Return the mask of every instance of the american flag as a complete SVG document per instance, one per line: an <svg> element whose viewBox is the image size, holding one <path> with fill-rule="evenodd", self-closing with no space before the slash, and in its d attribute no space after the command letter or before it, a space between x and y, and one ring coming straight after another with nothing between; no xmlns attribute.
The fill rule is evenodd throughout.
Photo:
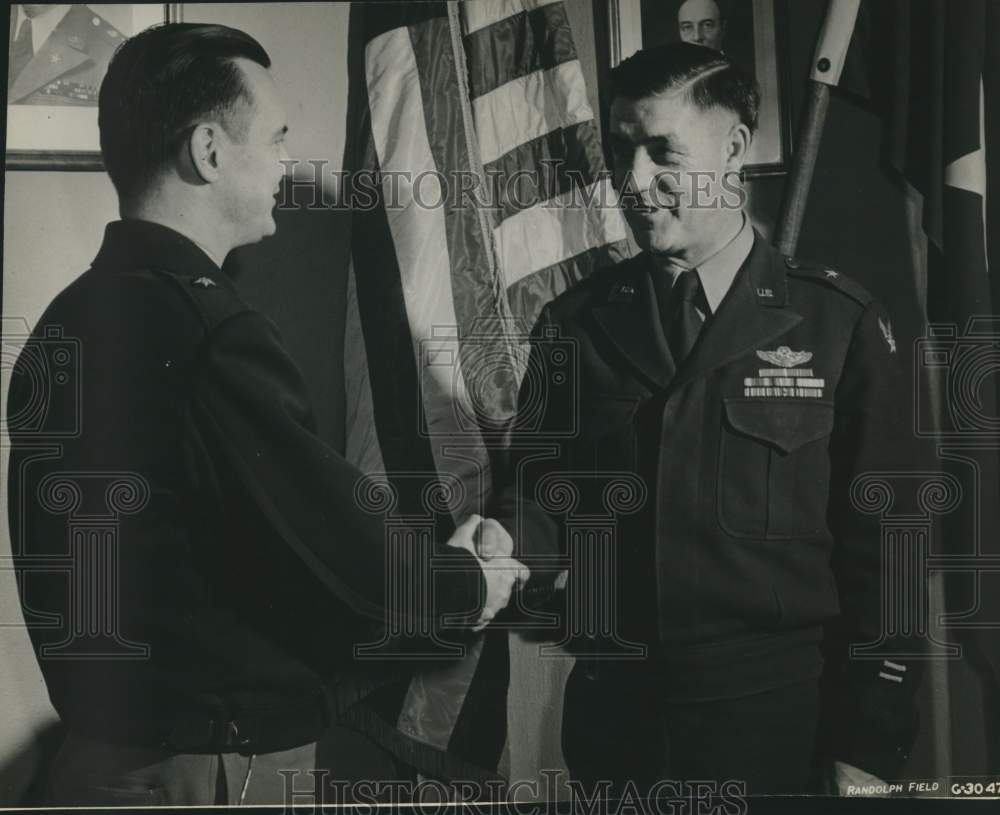
<svg viewBox="0 0 1000 815"><path fill-rule="evenodd" d="M380 474L398 491L400 512L423 513L421 484L436 481L449 485L450 502L437 537L445 540L455 522L484 509L492 488L491 461L503 445L503 431L514 410L529 329L545 303L596 268L617 261L627 252L626 231L603 161L598 132L564 4L553 0L481 0L474 2L355 4L351 10L350 93L345 169L353 191L352 254L346 340L348 458L365 473ZM485 694L506 692L507 638L502 630L479 639L461 660L415 670L391 733L381 728L382 739L422 772L438 776L494 771L502 749L505 721L495 717L485 726L472 720L492 705L478 704Z"/></svg>

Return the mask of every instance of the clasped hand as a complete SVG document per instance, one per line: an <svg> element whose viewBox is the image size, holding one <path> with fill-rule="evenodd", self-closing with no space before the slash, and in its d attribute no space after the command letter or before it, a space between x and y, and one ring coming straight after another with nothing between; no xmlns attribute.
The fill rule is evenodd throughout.
<svg viewBox="0 0 1000 815"><path fill-rule="evenodd" d="M530 570L513 557L513 539L499 522L473 514L457 528L448 541L449 546L466 549L475 557L482 570L486 585L486 598L480 615L473 630L480 631L507 605L514 588L524 586L530 575Z"/></svg>

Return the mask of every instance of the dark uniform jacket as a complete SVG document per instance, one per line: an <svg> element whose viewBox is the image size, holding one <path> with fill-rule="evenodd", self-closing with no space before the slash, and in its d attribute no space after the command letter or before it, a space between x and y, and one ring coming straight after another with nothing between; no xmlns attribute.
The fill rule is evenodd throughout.
<svg viewBox="0 0 1000 815"><path fill-rule="evenodd" d="M676 369L668 350L645 254L600 272L561 295L544 309L537 325L514 438L515 468L496 511L517 535L520 556L542 573L540 557L564 553L563 528L572 515L615 516L618 638L648 644L657 659L671 667L663 691L698 698L708 654L717 654L715 679L739 675L724 659L744 659L778 643L817 643L825 625L837 624L842 645L880 640L882 567L879 516L855 511L849 497L853 478L866 471L903 469L914 460L900 403L899 358L887 317L864 289L836 271L787 262L756 234L753 249L689 357ZM874 773L893 774L904 759L914 734L912 702L917 666L907 664L899 676L879 659L844 661L836 670L834 716L845 725L836 736L835 756ZM642 482L645 498L610 501L605 487L620 473ZM559 472L575 473L576 505L556 488ZM776 684L765 659L753 667L754 681ZM762 688L718 686L714 693L735 696ZM595 604L594 597L580 596L576 604ZM523 504L515 512L513 494L520 494Z"/></svg>
<svg viewBox="0 0 1000 815"><path fill-rule="evenodd" d="M366 508L356 493L360 473L317 437L306 389L273 324L243 301L232 283L195 244L166 227L139 221L110 223L94 266L62 292L44 313L14 368L9 400L12 451L9 475L10 521L24 609L53 705L69 726L101 738L167 744L181 752L274 751L316 740L336 705L347 704L386 679L384 669L353 665L353 645L379 642L387 600L385 520L375 501ZM456 569L435 580L435 610L417 624L436 623L441 613L476 614L484 587L480 570L469 552L447 548ZM421 571L419 564L403 562L394 576L405 587Z"/></svg>

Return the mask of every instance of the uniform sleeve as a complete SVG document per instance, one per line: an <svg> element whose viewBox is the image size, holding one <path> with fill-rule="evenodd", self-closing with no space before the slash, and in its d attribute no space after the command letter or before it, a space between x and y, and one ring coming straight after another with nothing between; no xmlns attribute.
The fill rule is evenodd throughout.
<svg viewBox="0 0 1000 815"><path fill-rule="evenodd" d="M277 534L338 599L362 615L385 620L387 610L387 584L390 577L395 585L423 592L426 564L414 563L405 551L389 560L386 551L386 515L361 507L355 493L362 473L316 436L306 388L296 367L284 350L275 326L257 312L245 312L225 320L209 337L195 376L192 414L217 467L230 468ZM422 605L436 627L442 615L462 615L474 621L485 597L485 583L476 560L466 550L436 545L434 554L451 560L446 569L434 569L429 600Z"/></svg>
<svg viewBox="0 0 1000 815"><path fill-rule="evenodd" d="M523 592L530 601L544 600L551 594L553 581L561 569L553 567L551 559L561 553L561 523L537 504L535 492L539 480L548 473L569 470L566 452L567 439L561 431L577 408L572 399L575 383L569 381L558 387L551 377L552 372L573 367L554 363L553 354L566 353L567 346L546 305L531 334L529 364L519 393L517 414L513 423L508 454L498 479L498 486L489 514L505 526L515 542L515 556L531 569L532 577Z"/></svg>
<svg viewBox="0 0 1000 815"><path fill-rule="evenodd" d="M856 325L836 395L836 416L831 448L831 489L829 522L835 537L832 565L836 578L842 614L828 632L824 708L830 758L847 762L881 778L890 779L898 775L915 740L918 722L914 698L920 679L922 642L912 635L912 626L885 626L883 622L883 586L916 579L917 584L907 588L927 598L925 578L905 571L904 559L882 560L881 514L862 504L855 480L864 475L889 482L926 469L927 460L912 432L907 389L888 320L878 303L870 303ZM871 658L850 657L850 645L881 642L884 654L909 655ZM906 501L905 489L900 489L899 501ZM894 569L895 575L884 575L884 569ZM926 601L916 606L926 609Z"/></svg>

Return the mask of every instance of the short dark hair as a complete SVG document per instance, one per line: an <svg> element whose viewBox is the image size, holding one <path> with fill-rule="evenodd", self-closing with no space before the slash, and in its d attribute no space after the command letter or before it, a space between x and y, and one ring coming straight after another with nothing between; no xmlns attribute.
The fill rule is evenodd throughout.
<svg viewBox="0 0 1000 815"><path fill-rule="evenodd" d="M754 133L757 125L760 93L756 80L744 71L731 63L725 55L713 49L691 43L675 42L640 50L611 70L611 98L638 100L680 89L685 90L691 102L702 110L721 108L731 111Z"/></svg>
<svg viewBox="0 0 1000 815"><path fill-rule="evenodd" d="M173 156L199 120L209 116L217 117L233 138L246 138L247 114L255 102L234 59L245 58L269 69L271 60L262 46L247 33L221 25L182 23L168 23L148 29L125 41L113 56L99 93L99 123L101 150L107 171L120 196L129 196L141 191Z"/></svg>

